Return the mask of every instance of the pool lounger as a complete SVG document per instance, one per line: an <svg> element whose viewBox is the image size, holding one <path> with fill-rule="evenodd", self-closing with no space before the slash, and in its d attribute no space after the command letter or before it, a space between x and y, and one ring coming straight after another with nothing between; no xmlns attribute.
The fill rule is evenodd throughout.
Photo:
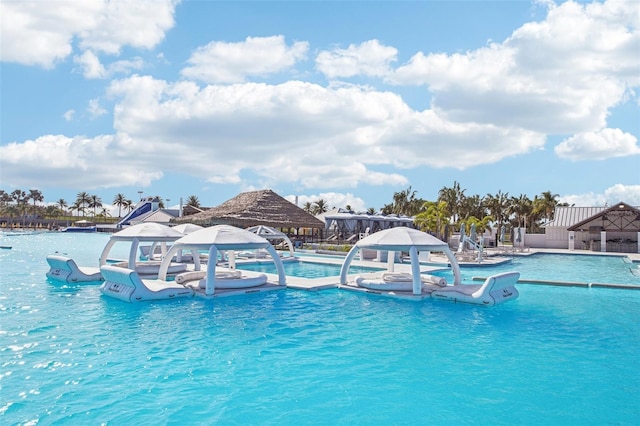
<svg viewBox="0 0 640 426"><path fill-rule="evenodd" d="M103 278L99 268L93 267L79 267L74 260L67 257L56 255L49 255L45 258L50 267L49 271L46 274L47 277L53 280L71 283L82 282L95 282L102 281Z"/></svg>
<svg viewBox="0 0 640 426"><path fill-rule="evenodd" d="M436 290L431 293L431 297L435 299L446 300L456 302L486 305L495 305L503 303L510 300L518 299L519 293L515 286L520 276L519 272L507 272L488 277L483 284L462 284L444 287Z"/></svg>

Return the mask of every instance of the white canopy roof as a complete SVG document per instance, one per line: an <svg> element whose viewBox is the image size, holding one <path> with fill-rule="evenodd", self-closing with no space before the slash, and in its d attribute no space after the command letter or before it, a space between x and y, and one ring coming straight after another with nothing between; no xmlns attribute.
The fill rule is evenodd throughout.
<svg viewBox="0 0 640 426"><path fill-rule="evenodd" d="M413 290L414 294L420 294L421 289L420 284L420 262L418 256L418 251L441 251L445 253L451 265L454 278L454 284L460 284L461 280L460 267L454 255L449 248L448 244L424 232L412 228L404 227L397 227L376 232L360 240L354 245L345 258L341 269L340 282L343 285L347 283L347 276L350 265L357 252L363 249L370 249L386 251L408 251L410 255L411 265L411 269L413 277ZM392 257L388 257L392 263Z"/></svg>
<svg viewBox="0 0 640 426"><path fill-rule="evenodd" d="M109 239L116 241L131 241L136 238L139 241L150 241L154 242L169 241L174 241L185 235L169 226L156 223L147 222L127 227L112 235Z"/></svg>
<svg viewBox="0 0 640 426"><path fill-rule="evenodd" d="M397 227L380 231L370 235L360 240L356 243L356 247L363 248L380 250L403 251L408 251L411 247L415 247L420 251L443 251L448 248L448 244L424 232L412 228L404 227Z"/></svg>
<svg viewBox="0 0 640 426"><path fill-rule="evenodd" d="M220 250L234 250L251 249L266 248L271 246L270 242L264 238L254 233L243 229L228 225L216 225L193 232L179 239L175 242L175 246L194 246L209 247L214 245Z"/></svg>
<svg viewBox="0 0 640 426"><path fill-rule="evenodd" d="M187 235L198 230L203 229L203 227L199 225L188 223L185 223L174 226L173 229L178 231L182 233L183 235Z"/></svg>

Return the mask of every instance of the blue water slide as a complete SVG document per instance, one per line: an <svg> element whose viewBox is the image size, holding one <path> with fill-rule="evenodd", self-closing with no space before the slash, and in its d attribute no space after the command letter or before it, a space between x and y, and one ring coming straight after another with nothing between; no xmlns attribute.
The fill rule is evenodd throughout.
<svg viewBox="0 0 640 426"><path fill-rule="evenodd" d="M119 221L117 225L119 228L123 226L130 225L131 221L141 216L151 212L157 210L159 202L151 198L147 198L136 205L133 211L132 211L121 220Z"/></svg>

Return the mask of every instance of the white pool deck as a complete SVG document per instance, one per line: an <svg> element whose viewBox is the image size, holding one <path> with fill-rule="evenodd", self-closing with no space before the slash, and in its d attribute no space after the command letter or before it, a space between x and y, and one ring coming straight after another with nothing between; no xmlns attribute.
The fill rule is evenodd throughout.
<svg viewBox="0 0 640 426"><path fill-rule="evenodd" d="M582 255L592 255L627 256L634 262L640 262L640 253L607 253L582 250L544 249L530 248L523 251L518 250L505 252L491 251L489 256L485 257L480 264L475 260L458 261L461 265L488 266L508 262L513 256L526 256L538 253L548 253ZM287 288L314 291L337 288L339 284L339 276L311 279L287 276ZM567 282L520 280L524 283L529 284L586 287L599 287L640 290L640 285L627 284L595 283ZM431 254L428 264L421 264L420 271L424 273L443 269L447 269L448 261L444 255ZM354 259L351 264L355 266L371 267L383 270L387 270L387 262L372 261L368 260L363 261ZM327 257L308 257L308 261L327 263L342 265L344 258L341 256ZM411 272L411 263L407 260L402 263L394 263L394 272ZM369 273L352 273L348 275L348 282L353 281L357 274L364 277L377 274L377 272ZM270 281L277 281L277 275L267 274ZM484 280L487 276L482 277L472 277L473 280Z"/></svg>

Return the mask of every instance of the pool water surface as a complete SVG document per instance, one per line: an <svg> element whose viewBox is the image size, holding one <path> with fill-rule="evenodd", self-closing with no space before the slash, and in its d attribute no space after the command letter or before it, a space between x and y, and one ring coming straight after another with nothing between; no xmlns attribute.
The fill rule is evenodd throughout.
<svg viewBox="0 0 640 426"><path fill-rule="evenodd" d="M55 251L68 253L82 265L95 265L108 236L47 234L11 239L12 249L0 251L0 420L2 424L265 424L282 425L315 424L600 424L635 425L640 417L640 369L636 366L640 345L640 291L518 285L520 299L491 308L430 300L419 302L383 298L333 289L313 292L290 290L208 300L198 298L131 304L101 296L97 285L70 285L47 281L45 256Z"/></svg>

